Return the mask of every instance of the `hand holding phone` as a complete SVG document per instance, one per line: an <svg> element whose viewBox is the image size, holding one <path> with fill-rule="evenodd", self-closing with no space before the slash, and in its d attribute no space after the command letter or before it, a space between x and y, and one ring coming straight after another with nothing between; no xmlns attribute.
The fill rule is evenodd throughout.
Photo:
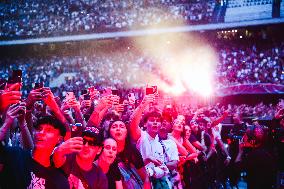
<svg viewBox="0 0 284 189"><path fill-rule="evenodd" d="M69 101L75 98L74 92L66 92L66 100Z"/></svg>
<svg viewBox="0 0 284 189"><path fill-rule="evenodd" d="M2 92L0 95L0 111L2 111L9 107L10 105L15 104L20 102L22 95L20 91L13 91L14 87L16 87L20 85L21 84L17 83L15 84L14 84L8 88L3 91Z"/></svg>
<svg viewBox="0 0 284 189"><path fill-rule="evenodd" d="M20 122L24 121L25 117L26 109L26 103L24 102L19 102L19 103L11 105L8 109L6 115L6 119L7 123L11 124L12 123L14 119L18 118Z"/></svg>
<svg viewBox="0 0 284 189"><path fill-rule="evenodd" d="M37 82L36 84L35 82L34 89L40 89L44 87L44 86L43 82Z"/></svg>
<svg viewBox="0 0 284 189"><path fill-rule="evenodd" d="M135 105L135 99L136 101L134 93L130 93L129 92L128 97L129 104L133 105L134 103Z"/></svg>
<svg viewBox="0 0 284 189"><path fill-rule="evenodd" d="M91 98L90 94L84 94L84 100L90 100Z"/></svg>

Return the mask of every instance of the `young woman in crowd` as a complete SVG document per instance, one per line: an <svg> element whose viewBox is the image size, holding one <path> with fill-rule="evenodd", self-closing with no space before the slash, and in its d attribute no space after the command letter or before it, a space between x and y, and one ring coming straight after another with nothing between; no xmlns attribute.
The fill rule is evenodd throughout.
<svg viewBox="0 0 284 189"><path fill-rule="evenodd" d="M129 133L127 129L127 127L123 121L116 120L118 121L111 122L109 128L109 135L116 140L117 144L117 159L119 168L123 176L123 184L124 188L133 188L137 189L142 188L151 188L151 184L148 177L146 173L146 168L145 170L143 159L140 153L136 147L132 144L131 145Z"/></svg>
<svg viewBox="0 0 284 189"><path fill-rule="evenodd" d="M196 150L188 140L184 140L183 134L182 134L184 131L184 125L185 121L184 120L184 116L179 115L173 122L172 132L170 134L169 132L169 137L175 142L178 148L179 154L182 156L187 156L187 159L193 159L197 157L197 156Z"/></svg>
<svg viewBox="0 0 284 189"><path fill-rule="evenodd" d="M108 188L111 189L123 189L122 180L120 170L119 170L117 161L115 161L117 153L117 142L112 138L106 138L103 143L103 148L102 152L99 157L95 162L95 164L99 166L106 175L108 180Z"/></svg>

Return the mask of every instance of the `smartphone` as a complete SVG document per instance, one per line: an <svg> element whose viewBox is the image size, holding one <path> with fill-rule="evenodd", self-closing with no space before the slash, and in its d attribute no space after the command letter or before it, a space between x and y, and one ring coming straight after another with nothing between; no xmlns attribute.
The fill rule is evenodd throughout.
<svg viewBox="0 0 284 189"><path fill-rule="evenodd" d="M15 83L21 83L22 81L22 70L13 70L12 72L12 76L9 78L8 83L14 84Z"/></svg>
<svg viewBox="0 0 284 189"><path fill-rule="evenodd" d="M80 123L76 123L74 124L70 124L71 128L71 131L74 132L79 131L77 130L82 129L82 124Z"/></svg>
<svg viewBox="0 0 284 189"><path fill-rule="evenodd" d="M146 95L153 94L154 94L154 91L152 87L147 87L146 90Z"/></svg>
<svg viewBox="0 0 284 189"><path fill-rule="evenodd" d="M117 89L113 89L112 91L112 95L118 95L118 90Z"/></svg>
<svg viewBox="0 0 284 189"><path fill-rule="evenodd" d="M69 100L73 98L75 98L74 92L66 92L66 99Z"/></svg>
<svg viewBox="0 0 284 189"><path fill-rule="evenodd" d="M153 94L155 94L159 91L157 91L157 86L152 86L153 90Z"/></svg>
<svg viewBox="0 0 284 189"><path fill-rule="evenodd" d="M81 95L83 95L88 94L88 90L86 89L82 90L81 91Z"/></svg>
<svg viewBox="0 0 284 189"><path fill-rule="evenodd" d="M90 100L90 94L84 94L84 100Z"/></svg>
<svg viewBox="0 0 284 189"><path fill-rule="evenodd" d="M37 82L36 84L35 82L34 89L44 88L43 87L43 82Z"/></svg>

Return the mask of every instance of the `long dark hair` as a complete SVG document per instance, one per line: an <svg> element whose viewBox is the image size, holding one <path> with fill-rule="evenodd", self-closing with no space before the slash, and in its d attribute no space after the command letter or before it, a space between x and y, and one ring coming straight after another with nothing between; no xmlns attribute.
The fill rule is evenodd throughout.
<svg viewBox="0 0 284 189"><path fill-rule="evenodd" d="M113 138L110 133L111 126L116 122L119 121L123 122L125 124L127 131L126 139L125 140L125 147L129 146L131 144L131 140L129 131L129 127L128 123L126 123L122 120L120 119L116 119L118 120L114 120L110 122L107 132L107 137L109 138Z"/></svg>

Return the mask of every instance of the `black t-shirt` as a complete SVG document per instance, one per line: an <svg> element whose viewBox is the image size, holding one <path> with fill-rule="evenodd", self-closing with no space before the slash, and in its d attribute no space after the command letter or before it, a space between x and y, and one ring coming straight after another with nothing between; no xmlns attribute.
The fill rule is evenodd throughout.
<svg viewBox="0 0 284 189"><path fill-rule="evenodd" d="M137 169L144 167L144 162L141 154L137 148L132 144L128 144L130 145L126 145L124 150L121 152L117 154L117 161L119 162L121 161L125 163L126 164L133 166Z"/></svg>
<svg viewBox="0 0 284 189"><path fill-rule="evenodd" d="M108 183L106 175L105 175L99 167L94 164L93 163L93 168L89 171L85 171L81 169L77 163L76 158L76 154L72 154L67 156L66 160L62 168L67 175L69 176L68 180L69 180L70 187L78 188L78 184L79 186L82 182L82 186L86 189L107 189L108 187Z"/></svg>
<svg viewBox="0 0 284 189"><path fill-rule="evenodd" d="M192 143L196 142L197 141L201 142L201 134L200 132L197 134L191 133L190 137L189 138L189 142ZM211 145L211 141L210 137L208 133L204 133L204 141L206 146L209 147Z"/></svg>
<svg viewBox="0 0 284 189"><path fill-rule="evenodd" d="M116 160L115 162L111 164L109 170L106 175L108 180L108 188L111 189L116 189L116 185L115 183L116 181L120 181L122 176L121 175L120 171L118 167L118 163Z"/></svg>
<svg viewBox="0 0 284 189"><path fill-rule="evenodd" d="M69 189L69 184L67 179L63 172L58 169L51 167L46 168L41 165L32 159L30 152L29 152L17 147L5 147L1 146L0 149L1 158L0 159L0 164L3 164L4 166L3 170L0 175L0 188L3 189L27 189L25 188L31 189L35 188L56 189Z"/></svg>
<svg viewBox="0 0 284 189"><path fill-rule="evenodd" d="M237 163L238 169L245 169L247 172L248 189L262 189L274 188L272 187L275 182L276 178L276 169L275 160L274 158L269 152L264 149L252 149L245 157L244 155L243 161Z"/></svg>

